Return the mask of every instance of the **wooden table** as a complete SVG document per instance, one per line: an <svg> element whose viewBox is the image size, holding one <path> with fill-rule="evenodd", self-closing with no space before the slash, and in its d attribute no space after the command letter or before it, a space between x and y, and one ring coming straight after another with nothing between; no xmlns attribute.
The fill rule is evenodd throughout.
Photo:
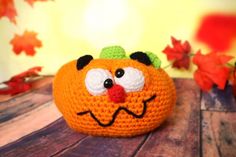
<svg viewBox="0 0 236 157"><path fill-rule="evenodd" d="M220 91L215 88L209 93L203 93L192 79L175 79L177 91L177 104L173 114L161 127L150 133L132 138L114 138L94 137L75 132L68 127L53 103L51 84L53 77L44 77L34 83L34 89L29 92L12 97L10 96L0 96L0 157L21 157L36 156L40 157L55 156L64 156L71 157L75 156L92 157L199 157L236 157L236 102L231 91L231 86L227 86L226 91Z"/></svg>

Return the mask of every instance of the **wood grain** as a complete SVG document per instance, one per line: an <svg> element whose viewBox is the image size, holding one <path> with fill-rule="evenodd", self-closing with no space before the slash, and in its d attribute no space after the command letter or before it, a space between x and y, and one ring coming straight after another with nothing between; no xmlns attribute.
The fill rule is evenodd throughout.
<svg viewBox="0 0 236 157"><path fill-rule="evenodd" d="M86 137L86 135L75 132L70 129L62 118L61 118L50 125L41 130L40 130L21 139L13 143L0 148L0 155L3 157L28 157L32 156L37 157L44 157L51 156L58 153L64 149L73 145L78 142L82 139Z"/></svg>
<svg viewBox="0 0 236 157"><path fill-rule="evenodd" d="M52 100L52 85L47 78L46 83L42 80L41 81L42 84L44 84L44 86L40 85L38 85L38 89L33 90L32 92L17 96L7 101L1 102L0 103L0 124L10 120L16 117L26 113L34 109L47 102ZM51 78L50 81L52 81Z"/></svg>
<svg viewBox="0 0 236 157"><path fill-rule="evenodd" d="M7 157L18 157L37 156L41 157L54 156L67 156L71 157L75 156L92 157L111 157L115 156L122 157L170 157L174 156L183 157L225 157L236 157L236 102L232 95L231 86L227 86L226 91L220 91L215 88L209 93L201 93L198 87L192 79L175 79L177 91L177 105L171 117L167 119L165 123L154 131L148 134L131 138L115 138L95 137L89 136L72 131L66 124L63 119L55 120L59 114L52 102L52 95L51 80L39 83L37 88L28 93L16 96L4 102L0 102L0 121L2 113L7 113L13 117L0 123L0 143L4 135L9 138L17 136L16 132L21 132L21 139L0 148L0 156ZM54 122L42 129L41 128L50 122Z"/></svg>
<svg viewBox="0 0 236 157"><path fill-rule="evenodd" d="M199 135L200 127L200 117L199 119L200 111L200 91L198 87L193 80L181 79L175 81L177 92L177 104L174 112L172 116L159 128L155 132L151 133L151 135L143 145L140 149L135 156L138 157L154 157L158 156L163 157L170 157L174 156L183 157L196 157L200 155L199 151L200 145L200 133Z"/></svg>
<svg viewBox="0 0 236 157"><path fill-rule="evenodd" d="M220 90L217 88L213 88L211 92L203 92L202 96L201 107L202 110L217 111L228 111L233 112L231 111L236 111L236 100L232 92L232 86L228 85L227 85L225 89L226 90Z"/></svg>
<svg viewBox="0 0 236 157"><path fill-rule="evenodd" d="M77 156L89 157L131 157L139 146L140 145L146 140L146 135L142 135L144 136L140 136L132 138L114 138L96 137L92 137L90 136L85 139L80 143L79 143L72 148L66 151L59 155L57 156L66 157L79 157Z"/></svg>
<svg viewBox="0 0 236 157"><path fill-rule="evenodd" d="M202 128L203 134L202 139L203 145L202 143L203 152L203 156L206 157L235 157L236 155L236 113L234 112L230 113L218 112L214 112L204 111L203 114Z"/></svg>
<svg viewBox="0 0 236 157"><path fill-rule="evenodd" d="M31 111L16 117L15 118L0 124L0 146L6 145L6 144L14 141L33 132L43 128L56 120L61 117L61 114L57 109L55 105L52 101L50 101L38 107Z"/></svg>

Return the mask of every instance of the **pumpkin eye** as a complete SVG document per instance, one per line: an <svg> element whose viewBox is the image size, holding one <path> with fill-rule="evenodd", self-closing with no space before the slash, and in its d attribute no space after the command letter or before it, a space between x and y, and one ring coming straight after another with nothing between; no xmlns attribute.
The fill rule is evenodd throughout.
<svg viewBox="0 0 236 157"><path fill-rule="evenodd" d="M113 86L113 82L112 79L109 78L105 80L104 83L104 87L108 89L112 87Z"/></svg>
<svg viewBox="0 0 236 157"><path fill-rule="evenodd" d="M94 68L96 69L91 69L87 72L85 80L85 85L87 89L90 94L96 96L101 95L105 93L107 89L108 88L113 85L113 82L111 73L107 70L99 68Z"/></svg>
<svg viewBox="0 0 236 157"><path fill-rule="evenodd" d="M135 68L131 67L125 67L127 68L120 69L120 68L116 70L115 75L115 82L123 87L125 87L124 88L126 92L130 92L141 91L143 89L144 83L145 82L143 72Z"/></svg>
<svg viewBox="0 0 236 157"><path fill-rule="evenodd" d="M120 68L116 70L115 75L118 79L119 78L123 76L124 74L124 70Z"/></svg>

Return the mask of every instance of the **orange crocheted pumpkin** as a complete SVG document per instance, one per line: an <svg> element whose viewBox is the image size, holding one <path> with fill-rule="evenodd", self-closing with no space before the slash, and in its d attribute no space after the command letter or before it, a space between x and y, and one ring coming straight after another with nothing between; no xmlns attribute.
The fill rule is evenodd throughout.
<svg viewBox="0 0 236 157"><path fill-rule="evenodd" d="M166 119L173 109L176 99L176 91L172 80L156 63L156 58L150 53L136 52L130 55L130 58L126 57L124 51L121 47L116 46L103 49L99 59L93 59L91 55L86 55L64 65L58 72L55 77L53 85L53 93L56 105L62 114L68 125L72 128L80 132L92 135L104 136L123 137L132 136L146 133L156 128Z"/></svg>

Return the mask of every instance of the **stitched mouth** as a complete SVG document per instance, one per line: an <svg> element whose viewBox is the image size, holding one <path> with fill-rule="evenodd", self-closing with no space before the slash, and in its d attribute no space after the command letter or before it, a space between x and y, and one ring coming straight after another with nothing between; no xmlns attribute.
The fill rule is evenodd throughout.
<svg viewBox="0 0 236 157"><path fill-rule="evenodd" d="M124 110L127 114L131 115L136 118L143 118L146 112L147 108L147 103L151 101L156 98L156 95L154 95L149 98L145 100L143 100L143 110L141 114L136 114L133 112L124 107L122 107L120 106L114 113L112 117L112 120L107 123L103 123L98 119L96 117L92 112L93 111L87 110L89 111L78 112L77 115L80 116L87 114L91 114L90 115L100 126L105 127L111 126L115 121L115 120L118 115L120 111Z"/></svg>

